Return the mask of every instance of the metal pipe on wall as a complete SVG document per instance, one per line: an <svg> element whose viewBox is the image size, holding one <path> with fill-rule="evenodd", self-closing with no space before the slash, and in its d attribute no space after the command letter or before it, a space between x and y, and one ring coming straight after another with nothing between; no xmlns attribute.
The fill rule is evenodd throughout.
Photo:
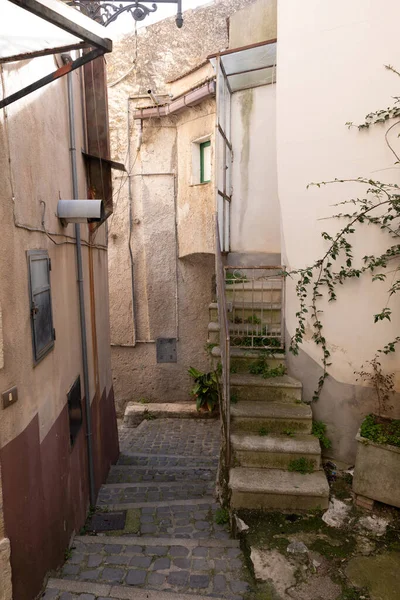
<svg viewBox="0 0 400 600"><path fill-rule="evenodd" d="M83 278L82 248L80 224L76 223L75 226L78 285L81 334L82 364L83 372L86 415L86 429L88 461L89 493L90 505L95 506L96 500L95 489L94 468L92 438L92 425L89 380L88 358L87 349L87 340ZM78 199L78 183L76 153L76 143L74 113L74 105L73 90L72 73L67 73L68 93L69 127L72 185L72 189L74 198Z"/></svg>

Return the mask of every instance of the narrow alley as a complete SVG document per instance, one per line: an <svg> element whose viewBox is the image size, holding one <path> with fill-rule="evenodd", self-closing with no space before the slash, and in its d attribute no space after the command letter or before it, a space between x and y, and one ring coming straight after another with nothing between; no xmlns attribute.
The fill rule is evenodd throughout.
<svg viewBox="0 0 400 600"><path fill-rule="evenodd" d="M186 593L185 598L209 596L240 600L248 588L246 569L238 541L231 539L224 512L215 501L214 496L220 438L220 425L218 420L155 419L145 420L136 428L120 428L121 455L117 464L112 467L106 484L102 486L98 497L96 513L92 519L126 511L125 525L121 531L94 532L89 520L86 534L76 537L64 566L49 582L44 596L44 600L89 600L143 598L177 598L176 594Z"/></svg>

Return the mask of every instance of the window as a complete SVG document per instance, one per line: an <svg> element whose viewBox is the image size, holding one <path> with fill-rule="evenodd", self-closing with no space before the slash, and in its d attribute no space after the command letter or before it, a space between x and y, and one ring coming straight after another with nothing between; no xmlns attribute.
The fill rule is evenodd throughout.
<svg viewBox="0 0 400 600"><path fill-rule="evenodd" d="M70 430L70 442L71 446L73 446L82 424L82 412L81 393L81 389L80 376L78 376L67 395L68 401L69 428Z"/></svg>
<svg viewBox="0 0 400 600"><path fill-rule="evenodd" d="M212 149L210 135L207 135L192 141L191 147L192 159L192 169L191 184L194 185L209 183L212 178Z"/></svg>
<svg viewBox="0 0 400 600"><path fill-rule="evenodd" d="M200 143L200 183L205 183L211 181L211 141L210 140Z"/></svg>
<svg viewBox="0 0 400 600"><path fill-rule="evenodd" d="M30 309L31 317L32 339L34 362L36 364L54 347L55 333L53 325L50 278L51 263L46 250L33 250L27 252L29 277Z"/></svg>

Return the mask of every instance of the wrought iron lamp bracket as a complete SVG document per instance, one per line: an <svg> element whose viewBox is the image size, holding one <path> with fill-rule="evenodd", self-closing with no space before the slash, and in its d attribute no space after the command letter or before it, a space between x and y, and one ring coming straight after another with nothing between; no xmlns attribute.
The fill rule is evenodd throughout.
<svg viewBox="0 0 400 600"><path fill-rule="evenodd" d="M92 0L67 0L68 5L75 7L88 17L96 21L105 27L114 21L122 14L126 12L132 16L135 21L142 21L151 13L157 11L157 2L177 4L177 9L176 24L178 28L182 28L183 22L181 0L147 0L136 0L132 2L132 0L108 0L104 1ZM151 3L151 7L146 5Z"/></svg>

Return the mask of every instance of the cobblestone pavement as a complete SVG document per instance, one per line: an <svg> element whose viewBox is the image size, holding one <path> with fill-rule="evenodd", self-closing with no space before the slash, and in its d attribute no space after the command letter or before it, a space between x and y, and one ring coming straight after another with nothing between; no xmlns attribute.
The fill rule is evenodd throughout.
<svg viewBox="0 0 400 600"><path fill-rule="evenodd" d="M221 510L213 497L218 460L219 422L194 420L160 419L156 421L144 421L137 429L121 429L120 436L122 453L118 465L112 468L107 484L101 488L98 499L99 510L127 509L129 514L134 513L136 533L121 531L113 535L79 536L75 538L67 561L54 578L50 579L44 596L45 600L103 600L107 599L166 600L191 600L208 596L234 600L241 600L248 589L248 573L237 541L231 538L227 525L218 523Z"/></svg>
<svg viewBox="0 0 400 600"><path fill-rule="evenodd" d="M129 484L129 487L118 487L118 484L103 486L99 494L97 502L98 505L111 504L149 502L171 500L182 500L188 498L201 498L208 495L212 495L215 486L213 482L209 482L189 483L187 481L178 483L140 484Z"/></svg>
<svg viewBox="0 0 400 600"><path fill-rule="evenodd" d="M170 454L200 457L210 456L217 457L220 443L220 425L218 420L203 421L194 419L157 419L149 421L144 420L136 430L138 434L133 437L130 433L131 429L126 428L121 430L120 439L120 448L122 453L132 453L137 452L149 454Z"/></svg>

